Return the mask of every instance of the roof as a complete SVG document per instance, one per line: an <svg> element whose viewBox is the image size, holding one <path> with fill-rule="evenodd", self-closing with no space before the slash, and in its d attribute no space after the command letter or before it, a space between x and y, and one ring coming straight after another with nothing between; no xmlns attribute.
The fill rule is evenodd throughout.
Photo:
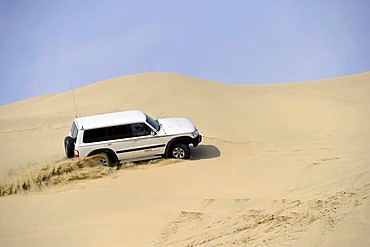
<svg viewBox="0 0 370 247"><path fill-rule="evenodd" d="M109 113L105 114L95 115L77 118L74 120L77 125L78 129L91 129L117 125L134 123L141 122L146 122L146 115L142 111L136 110L132 110L134 111L129 111Z"/></svg>

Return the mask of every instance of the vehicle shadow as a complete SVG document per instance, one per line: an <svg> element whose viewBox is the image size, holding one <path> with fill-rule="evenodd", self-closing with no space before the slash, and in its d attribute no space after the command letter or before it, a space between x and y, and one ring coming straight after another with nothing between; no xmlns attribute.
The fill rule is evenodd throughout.
<svg viewBox="0 0 370 247"><path fill-rule="evenodd" d="M209 159L216 158L220 156L221 156L221 152L216 146L212 145L204 145L200 144L195 148L191 147L191 152L192 152L190 160L196 160Z"/></svg>

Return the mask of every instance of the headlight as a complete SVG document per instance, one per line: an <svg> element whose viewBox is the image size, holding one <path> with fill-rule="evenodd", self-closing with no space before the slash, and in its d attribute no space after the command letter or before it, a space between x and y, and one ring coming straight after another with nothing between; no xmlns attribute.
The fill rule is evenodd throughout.
<svg viewBox="0 0 370 247"><path fill-rule="evenodd" d="M194 137L194 138L198 136L199 132L198 134L198 130L196 130L190 134Z"/></svg>

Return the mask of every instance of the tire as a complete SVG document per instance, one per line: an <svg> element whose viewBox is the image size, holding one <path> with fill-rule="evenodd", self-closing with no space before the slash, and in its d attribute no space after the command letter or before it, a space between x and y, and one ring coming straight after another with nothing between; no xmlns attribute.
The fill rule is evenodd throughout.
<svg viewBox="0 0 370 247"><path fill-rule="evenodd" d="M69 136L68 136L66 137L65 137L64 141L65 151L67 158L73 158L74 156L74 152L75 144L73 138Z"/></svg>
<svg viewBox="0 0 370 247"><path fill-rule="evenodd" d="M97 166L104 166L108 167L112 165L110 160L107 154L105 153L99 153L92 156L92 157Z"/></svg>
<svg viewBox="0 0 370 247"><path fill-rule="evenodd" d="M173 145L174 146L170 149L170 153L169 156L176 159L189 159L191 154L191 152L189 146L185 144L181 143L177 143Z"/></svg>
<svg viewBox="0 0 370 247"><path fill-rule="evenodd" d="M118 158L112 150L107 149L104 149L100 150L95 150L88 154L87 157L92 157L95 159L97 158L95 157L100 157L101 160L103 155L105 160L106 161L100 160L100 162L96 160L97 165L102 166L115 166L119 164L119 162Z"/></svg>

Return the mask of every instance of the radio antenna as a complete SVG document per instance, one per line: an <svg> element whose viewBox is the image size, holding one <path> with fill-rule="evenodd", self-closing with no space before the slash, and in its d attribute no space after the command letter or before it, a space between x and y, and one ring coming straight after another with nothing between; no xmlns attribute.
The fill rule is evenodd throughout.
<svg viewBox="0 0 370 247"><path fill-rule="evenodd" d="M77 118L79 114L75 99L74 92L71 81L70 79L69 81L72 94L73 101L74 105L75 113L75 118Z"/></svg>

